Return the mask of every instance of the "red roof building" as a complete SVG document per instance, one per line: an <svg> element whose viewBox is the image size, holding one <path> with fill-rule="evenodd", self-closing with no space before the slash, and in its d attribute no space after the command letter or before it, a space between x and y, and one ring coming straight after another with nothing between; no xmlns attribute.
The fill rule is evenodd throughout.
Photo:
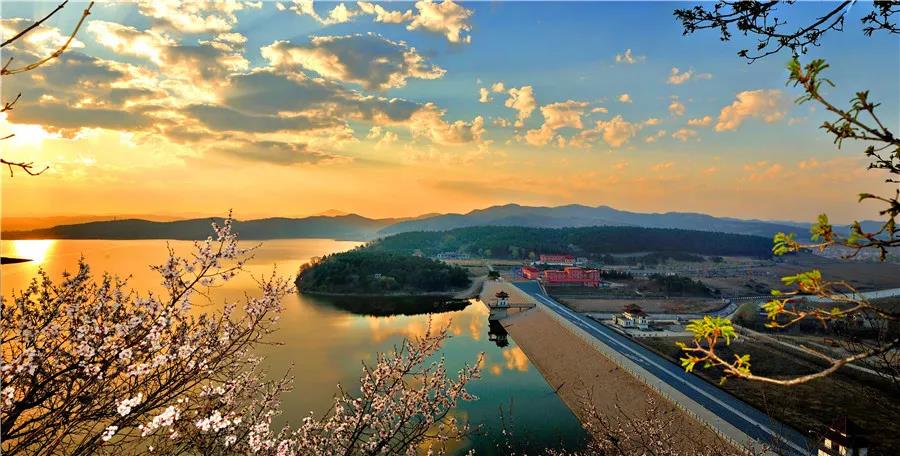
<svg viewBox="0 0 900 456"><path fill-rule="evenodd" d="M528 279L535 280L539 279L541 275L541 271L538 269L531 266L523 266L522 271L523 276Z"/></svg>
<svg viewBox="0 0 900 456"><path fill-rule="evenodd" d="M544 276L544 281L547 286L564 285L579 285L589 287L599 287L601 280L599 270L576 267L568 267L561 270L547 270L543 272Z"/></svg>

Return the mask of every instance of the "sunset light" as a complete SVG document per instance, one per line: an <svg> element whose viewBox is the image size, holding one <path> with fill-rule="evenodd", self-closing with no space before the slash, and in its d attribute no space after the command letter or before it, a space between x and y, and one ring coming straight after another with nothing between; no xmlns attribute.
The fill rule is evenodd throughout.
<svg viewBox="0 0 900 456"><path fill-rule="evenodd" d="M56 242L55 240L16 240L12 242L12 251L3 253L16 258L22 258L31 260L35 264L40 264L44 262L48 255L51 253Z"/></svg>
<svg viewBox="0 0 900 456"><path fill-rule="evenodd" d="M0 453L12 455L158 454L272 456L462 455L874 456L900 453L900 1L827 1L220 0L11 0L0 7L0 278L2 346L0 365Z"/></svg>

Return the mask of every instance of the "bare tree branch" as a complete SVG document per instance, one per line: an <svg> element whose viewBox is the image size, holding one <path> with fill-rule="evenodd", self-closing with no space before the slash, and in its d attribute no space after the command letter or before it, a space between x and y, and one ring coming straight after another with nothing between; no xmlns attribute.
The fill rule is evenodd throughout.
<svg viewBox="0 0 900 456"><path fill-rule="evenodd" d="M90 11L94 4L92 1L83 12L81 17L76 26L64 44L50 55L38 61L19 68L9 69L5 67L0 71L0 75L8 75L20 73L32 70L60 56L68 47L74 39L78 31L87 17L90 15Z"/></svg>
<svg viewBox="0 0 900 456"><path fill-rule="evenodd" d="M46 16L15 35L11 38L7 40L0 44L0 48L4 47L14 42L22 37L26 34L38 27L44 22L54 15L59 11L64 8L68 1L69 0L65 0Z"/></svg>

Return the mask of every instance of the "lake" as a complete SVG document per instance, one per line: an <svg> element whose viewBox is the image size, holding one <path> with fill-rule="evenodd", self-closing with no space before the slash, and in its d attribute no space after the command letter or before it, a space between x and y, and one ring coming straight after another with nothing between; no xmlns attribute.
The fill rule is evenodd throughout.
<svg viewBox="0 0 900 456"><path fill-rule="evenodd" d="M457 417L482 426L482 433L455 444L452 453L462 453L473 447L480 454L494 454L501 437L501 416L511 434L514 449L532 453L542 448L578 446L585 438L578 421L511 338L499 344L490 339L503 339L503 329L489 326L487 308L477 300L456 305L460 310L430 314L406 315L417 303L407 301L396 307L401 314L389 316L391 306L382 300L366 303L367 298L353 298L352 302L296 294L287 297L275 340L284 345L263 348L268 371L274 378L290 369L295 378L294 389L283 396L282 422L297 422L311 411L320 414L326 412L339 383L350 390L358 388L362 362L373 363L377 352L387 351L407 337L422 335L430 320L432 325L450 325L450 337L442 350L450 373L475 360L480 352L486 353L482 377L471 384L470 391L478 397L477 401L461 403L453 413ZM107 240L28 240L24 241L0 241L3 256L33 258L32 262L3 265L0 286L5 299L26 286L39 268L44 268L56 281L64 270L75 271L79 257L84 256L96 275L105 271L131 276L130 285L138 291L159 290L159 278L148 266L165 261L167 243L181 253L189 251L192 243L184 241L144 240L131 241ZM292 277L301 265L313 257L351 249L360 243L319 239L264 241L246 267L248 272L214 291L209 309L215 309L225 299L240 299L244 292L255 294L253 277L271 273L274 266L279 274ZM256 246L257 242L241 242L242 246ZM433 308L431 301L421 307Z"/></svg>

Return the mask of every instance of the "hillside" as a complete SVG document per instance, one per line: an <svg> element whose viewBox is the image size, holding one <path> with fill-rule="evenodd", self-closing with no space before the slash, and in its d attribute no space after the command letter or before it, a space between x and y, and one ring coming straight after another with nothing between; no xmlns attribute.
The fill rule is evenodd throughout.
<svg viewBox="0 0 900 456"><path fill-rule="evenodd" d="M776 222L719 217L696 213L671 212L663 213L641 213L618 210L607 206L592 207L581 205L570 205L554 207L533 207L509 204L471 211L465 214L447 214L396 223L381 230L378 234L387 235L413 231L443 231L458 228L476 226L521 226L539 228L554 228L600 226L630 226L650 228L669 228L743 234L770 237L779 232L796 232L802 236L808 232L809 224L788 222ZM864 228L868 229L874 226L871 222L864 222ZM836 227L837 231L846 232L847 227Z"/></svg>
<svg viewBox="0 0 900 456"><path fill-rule="evenodd" d="M765 237L691 230L627 227L540 228L494 226L459 228L443 232L425 231L396 234L372 243L366 248L375 251L410 254L418 251L428 257L443 252L456 252L496 258L522 259L542 253L568 253L579 256L599 258L604 255L643 252L688 252L698 254L711 255L768 257L771 253L771 240Z"/></svg>

